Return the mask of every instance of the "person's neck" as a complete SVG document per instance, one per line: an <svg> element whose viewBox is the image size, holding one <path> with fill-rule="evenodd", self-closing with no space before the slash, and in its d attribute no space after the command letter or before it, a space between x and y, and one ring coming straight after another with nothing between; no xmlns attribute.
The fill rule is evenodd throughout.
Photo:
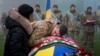
<svg viewBox="0 0 100 56"><path fill-rule="evenodd" d="M71 13L75 13L77 11L75 10L70 10Z"/></svg>
<svg viewBox="0 0 100 56"><path fill-rule="evenodd" d="M42 11L40 10L35 10L35 12L40 13Z"/></svg>
<svg viewBox="0 0 100 56"><path fill-rule="evenodd" d="M58 13L58 10L56 10L52 12L57 13Z"/></svg>
<svg viewBox="0 0 100 56"><path fill-rule="evenodd" d="M87 12L86 10L86 14L91 15L92 15L92 12Z"/></svg>

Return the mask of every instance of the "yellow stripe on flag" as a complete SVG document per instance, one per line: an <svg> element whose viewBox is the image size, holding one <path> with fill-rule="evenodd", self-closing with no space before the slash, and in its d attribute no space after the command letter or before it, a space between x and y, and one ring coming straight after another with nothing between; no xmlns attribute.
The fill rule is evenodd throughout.
<svg viewBox="0 0 100 56"><path fill-rule="evenodd" d="M45 18L47 19L51 19L52 16L50 15L52 14L51 9L51 0L47 0L46 10L46 14Z"/></svg>
<svg viewBox="0 0 100 56"><path fill-rule="evenodd" d="M51 9L50 9L46 11L46 19L50 19L52 17L51 14Z"/></svg>
<svg viewBox="0 0 100 56"><path fill-rule="evenodd" d="M36 56L53 56L54 52L54 46L51 46L51 47L44 49L38 51L35 55Z"/></svg>

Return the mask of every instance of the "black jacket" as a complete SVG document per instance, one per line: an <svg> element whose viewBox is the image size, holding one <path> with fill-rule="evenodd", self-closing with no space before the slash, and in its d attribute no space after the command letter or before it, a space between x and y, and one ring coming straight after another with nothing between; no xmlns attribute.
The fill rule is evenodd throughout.
<svg viewBox="0 0 100 56"><path fill-rule="evenodd" d="M20 24L13 20L8 16L5 23L6 26L9 31L8 32L6 39L4 52L4 56L28 56L28 54L30 50L29 46L28 45L28 40L30 36L28 34L25 30Z"/></svg>

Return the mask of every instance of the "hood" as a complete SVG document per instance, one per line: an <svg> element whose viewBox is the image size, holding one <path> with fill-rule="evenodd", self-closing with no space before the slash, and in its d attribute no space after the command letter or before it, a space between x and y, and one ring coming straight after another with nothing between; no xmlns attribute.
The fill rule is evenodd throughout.
<svg viewBox="0 0 100 56"><path fill-rule="evenodd" d="M11 19L18 23L26 30L28 34L31 34L33 30L32 29L32 25L30 21L24 17L19 14L16 10L13 9L9 11L9 15Z"/></svg>
<svg viewBox="0 0 100 56"><path fill-rule="evenodd" d="M11 29L14 27L21 27L21 25L15 21L13 20L8 16L6 19L5 24L6 28L10 30Z"/></svg>

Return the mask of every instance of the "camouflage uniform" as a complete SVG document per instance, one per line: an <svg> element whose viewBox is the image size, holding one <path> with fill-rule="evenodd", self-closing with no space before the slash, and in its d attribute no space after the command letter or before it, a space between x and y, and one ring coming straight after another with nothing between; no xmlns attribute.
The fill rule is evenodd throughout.
<svg viewBox="0 0 100 56"><path fill-rule="evenodd" d="M79 25L73 21L68 13L67 13L64 18L63 21L63 22L68 28L68 36L75 40L76 40L77 35L78 36L80 29L80 25ZM76 20L80 21L80 19L79 15L75 12L72 13L71 11L71 13L78 19Z"/></svg>
<svg viewBox="0 0 100 56"><path fill-rule="evenodd" d="M42 20L46 19L45 18L45 14L44 14L41 12L36 12L39 16L41 19ZM36 17L34 13L34 21L38 21L37 17Z"/></svg>
<svg viewBox="0 0 100 56"><path fill-rule="evenodd" d="M45 37L50 35L50 33L56 24L57 23L52 20L43 20L39 21L33 22L35 23L31 26L33 26L33 31L31 36L29 40L30 47L31 46L33 46L41 42L44 37L45 39Z"/></svg>
<svg viewBox="0 0 100 56"><path fill-rule="evenodd" d="M91 48L93 48L93 41L94 37L95 27L94 28L95 23L91 24L87 24L87 20L96 20L95 16L92 12L92 14L84 13L86 14L83 14L82 22L83 28L83 36L84 46L90 45L88 46Z"/></svg>
<svg viewBox="0 0 100 56"><path fill-rule="evenodd" d="M63 18L61 11L57 10L59 11L53 12L59 21L62 22L62 16Z"/></svg>

